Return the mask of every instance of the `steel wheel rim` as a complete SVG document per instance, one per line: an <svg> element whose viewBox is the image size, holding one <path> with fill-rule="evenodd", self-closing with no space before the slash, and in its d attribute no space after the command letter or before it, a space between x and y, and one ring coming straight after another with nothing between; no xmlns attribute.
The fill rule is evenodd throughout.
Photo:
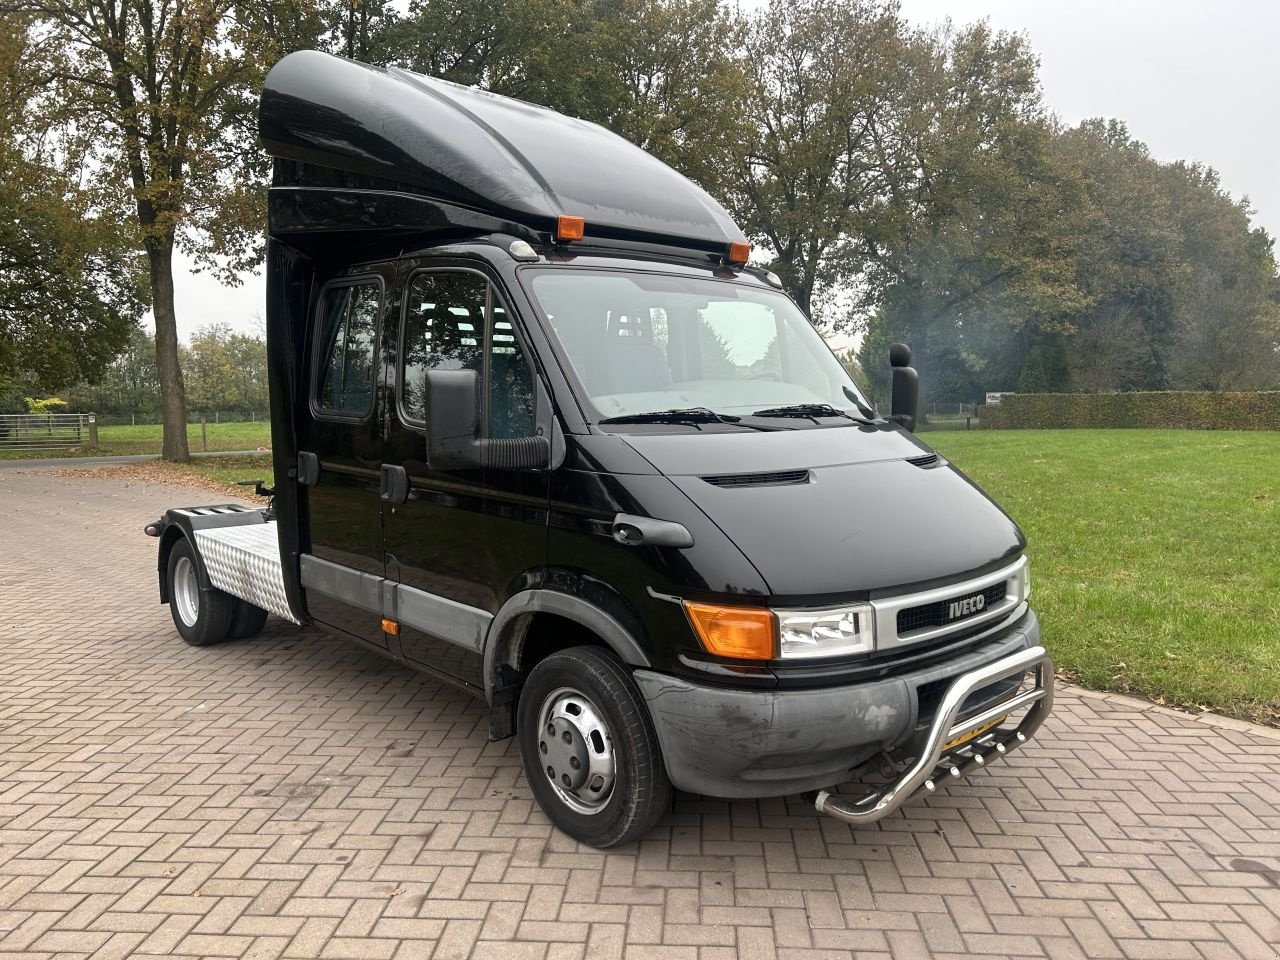
<svg viewBox="0 0 1280 960"><path fill-rule="evenodd" d="M593 815L605 809L612 798L616 777L616 764L611 733L602 713L590 699L576 689L561 686L544 698L538 714L537 751L541 771L559 798L570 809L583 815Z"/></svg>
<svg viewBox="0 0 1280 960"><path fill-rule="evenodd" d="M180 555L175 562L173 581L173 602L183 624L189 627L196 625L199 613L199 588L194 565L188 557Z"/></svg>

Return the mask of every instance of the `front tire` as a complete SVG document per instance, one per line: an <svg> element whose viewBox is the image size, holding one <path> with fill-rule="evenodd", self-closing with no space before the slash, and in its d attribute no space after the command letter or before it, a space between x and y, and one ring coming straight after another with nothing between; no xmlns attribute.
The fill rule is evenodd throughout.
<svg viewBox="0 0 1280 960"><path fill-rule="evenodd" d="M518 707L517 734L527 779L536 800L553 824L570 837L597 848L609 848L644 836L671 806L672 790L648 713L627 669L609 653L593 647L575 647L552 654L535 666L522 688Z"/></svg>
<svg viewBox="0 0 1280 960"><path fill-rule="evenodd" d="M197 559L189 542L184 537L173 545L168 561L168 592L171 615L180 635L189 645L202 646L217 643L227 638L235 612L236 599L214 588L202 589L200 585Z"/></svg>

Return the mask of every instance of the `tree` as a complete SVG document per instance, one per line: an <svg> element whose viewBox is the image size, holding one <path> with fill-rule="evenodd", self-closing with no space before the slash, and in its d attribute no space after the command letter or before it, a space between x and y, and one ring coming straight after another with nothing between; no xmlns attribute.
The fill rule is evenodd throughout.
<svg viewBox="0 0 1280 960"><path fill-rule="evenodd" d="M146 284L137 256L130 250L131 233L121 228L95 204L93 194L78 185L68 164L50 150L26 117L41 80L32 66L33 47L27 18L0 13L0 168L6 172L0 179L0 379L20 378L32 387L53 390L82 379L96 378L121 348L141 313Z"/></svg>
<svg viewBox="0 0 1280 960"><path fill-rule="evenodd" d="M816 294L856 280L861 272L859 257L849 257L848 240L863 234L868 213L883 201L881 177L872 143L873 131L894 97L894 80L902 55L902 26L893 5L864 0L773 0L752 18L743 58L751 89L745 107L751 126L734 160L736 187L725 196L747 234L771 247L774 267L791 295L806 313L822 312Z"/></svg>
<svg viewBox="0 0 1280 960"><path fill-rule="evenodd" d="M160 408L158 384L155 372L155 351L154 338L145 329L134 327L125 346L94 383L81 383L70 388L66 394L74 409L109 414L140 414L148 418L157 414Z"/></svg>
<svg viewBox="0 0 1280 960"><path fill-rule="evenodd" d="M1217 172L1201 165L1177 162L1162 167L1162 179L1181 237L1180 253L1185 266L1178 285L1173 317L1171 375L1178 385L1191 389L1238 390L1280 387L1280 311L1272 297L1278 280L1272 238L1261 228L1251 228L1247 198L1236 202L1222 189Z"/></svg>
<svg viewBox="0 0 1280 960"><path fill-rule="evenodd" d="M1057 133L1054 154L1080 177L1088 201L1083 240L1076 252L1077 281L1085 297L1084 306L1068 315L1071 376L1076 389L1095 391L1138 389L1248 389L1277 383L1277 317L1269 295L1277 271L1269 235L1250 226L1247 202L1233 200L1221 187L1216 172L1201 165L1157 162L1121 122L1095 119Z"/></svg>
<svg viewBox="0 0 1280 960"><path fill-rule="evenodd" d="M1070 338L1069 379L1074 390L1087 393L1110 392L1139 389L1148 370L1152 353L1135 306L1125 300L1109 300L1089 309L1086 322L1081 321Z"/></svg>
<svg viewBox="0 0 1280 960"><path fill-rule="evenodd" d="M390 57L390 47L399 18L394 8L385 0L332 0L318 9L317 14L324 36L324 45L343 57L368 63L385 64Z"/></svg>
<svg viewBox="0 0 1280 960"><path fill-rule="evenodd" d="M171 460L187 460L186 409L174 306L173 255L177 243L235 284L239 269L257 261L263 218L264 159L256 149L252 109L264 70L284 51L303 44L319 27L306 5L276 0L15 0L34 19L42 40L42 66L50 83L41 121L60 130L67 143L84 150L84 165L100 183L99 201L129 207L148 266L164 429L163 456Z"/></svg>
<svg viewBox="0 0 1280 960"><path fill-rule="evenodd" d="M979 390L974 364L993 341L1024 356L1043 338L1067 332L1061 317L1084 302L1075 277L1082 199L1078 182L1054 160L1050 149L1052 131L1040 99L1036 60L1022 36L995 32L981 23L958 29L948 24L934 33L913 33L907 40L892 102L871 121L871 134L882 200L865 217L862 231L846 241L847 254L863 262L864 305L881 308L876 316L890 337L912 345L925 389L934 395L944 375L967 394L946 399L968 399Z"/></svg>
<svg viewBox="0 0 1280 960"><path fill-rule="evenodd" d="M1073 342L1072 368L1082 376L1079 390L1163 389L1169 385L1168 361L1173 342L1175 289L1183 268L1179 255L1181 233L1160 180L1160 164L1150 156L1147 146L1133 138L1124 123L1092 119L1054 136L1054 156L1080 180L1084 191L1083 240L1076 249L1076 279L1085 300L1066 316Z"/></svg>
<svg viewBox="0 0 1280 960"><path fill-rule="evenodd" d="M745 84L737 54L743 24L716 0L412 0L407 18L388 20L380 55L411 69L538 104L606 126L713 190L731 175L709 144L724 146L739 123Z"/></svg>
<svg viewBox="0 0 1280 960"><path fill-rule="evenodd" d="M267 410L267 378L265 341L261 338L235 333L225 324L214 324L197 331L183 352L183 365L187 375L191 407L206 414L223 411L246 415Z"/></svg>

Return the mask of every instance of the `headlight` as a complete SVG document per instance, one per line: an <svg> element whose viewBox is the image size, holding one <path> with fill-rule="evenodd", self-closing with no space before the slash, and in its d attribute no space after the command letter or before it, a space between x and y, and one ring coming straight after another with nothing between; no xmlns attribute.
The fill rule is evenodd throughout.
<svg viewBox="0 0 1280 960"><path fill-rule="evenodd" d="M856 604L843 607L818 610L775 610L779 625L781 658L786 659L821 658L874 651L874 616L869 604Z"/></svg>

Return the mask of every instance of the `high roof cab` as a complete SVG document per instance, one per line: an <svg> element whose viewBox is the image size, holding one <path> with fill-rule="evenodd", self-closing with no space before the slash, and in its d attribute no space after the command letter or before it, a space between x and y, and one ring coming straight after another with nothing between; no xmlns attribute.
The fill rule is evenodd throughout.
<svg viewBox="0 0 1280 960"><path fill-rule="evenodd" d="M299 51L284 58L268 74L261 101L260 136L272 157L381 179L385 187L416 196L425 196L547 234L562 214L584 218L590 238L658 241L723 254L729 244L746 240L724 208L699 187L646 152L603 127L523 102L395 68L376 68L312 51Z"/></svg>
<svg viewBox="0 0 1280 960"><path fill-rule="evenodd" d="M914 436L915 379L906 347L894 347L894 409L884 417L860 391L774 277L746 264L745 238L722 207L696 185L608 130L548 110L413 74L301 51L271 70L261 101L261 138L276 162L270 196L267 311L275 482L271 512L227 506L173 509L159 525L161 591L184 638L195 644L255 633L267 611L341 635L474 692L490 705L490 737L517 736L531 793L560 830L599 847L642 836L668 809L672 787L725 798L815 792L816 809L855 823L878 821L915 793L1018 746L1034 733L1052 703L1052 667L1030 607L1025 543L1015 524L968 479ZM850 800L828 791L888 764L898 772Z"/></svg>

